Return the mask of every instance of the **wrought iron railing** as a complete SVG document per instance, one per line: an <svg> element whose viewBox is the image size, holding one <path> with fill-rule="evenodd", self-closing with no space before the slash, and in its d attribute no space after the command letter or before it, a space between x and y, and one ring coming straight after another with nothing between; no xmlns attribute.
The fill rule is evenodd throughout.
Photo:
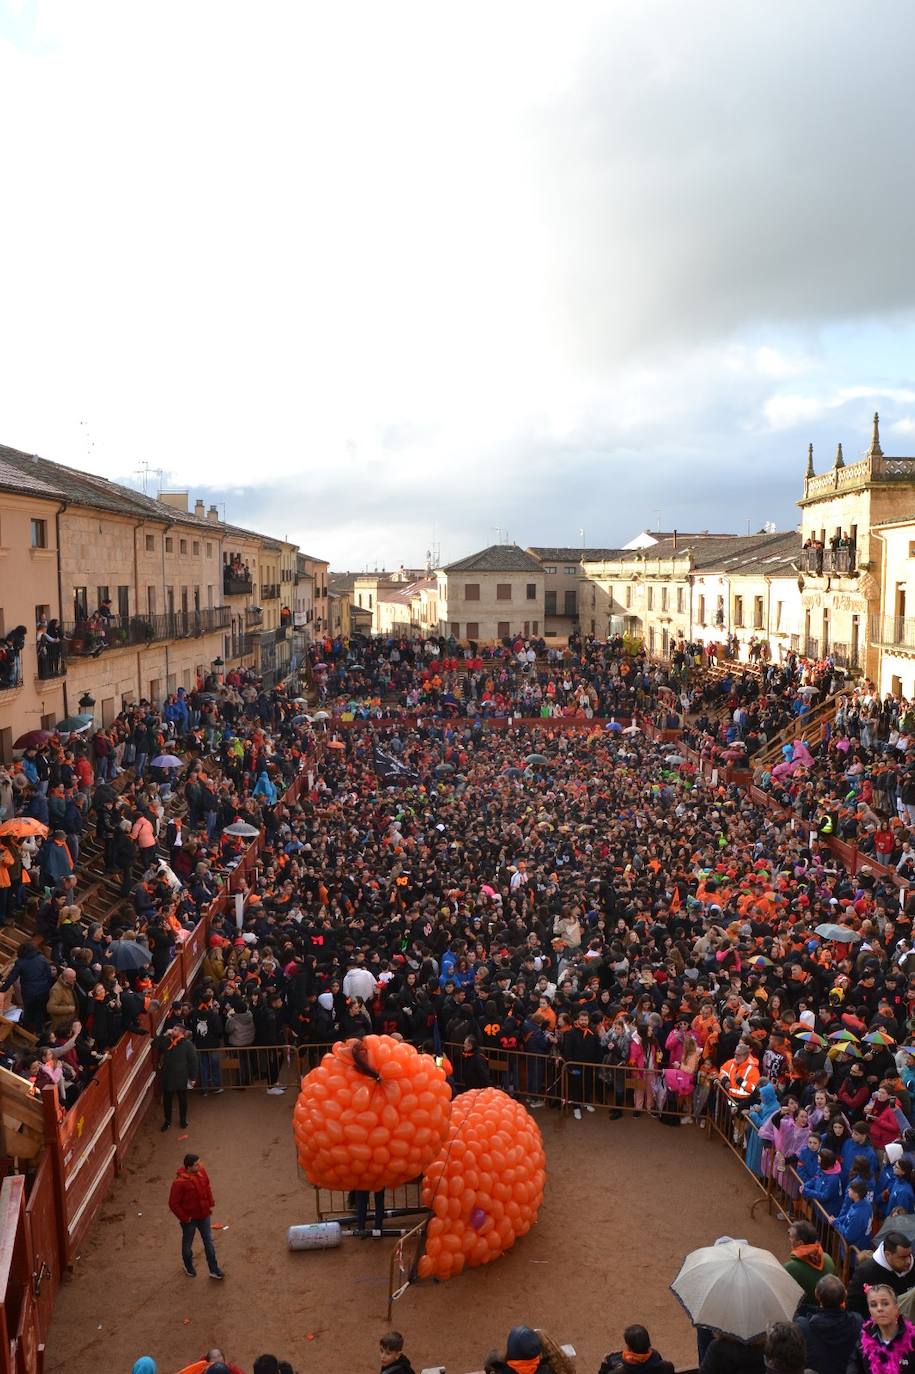
<svg viewBox="0 0 915 1374"><path fill-rule="evenodd" d="M250 574L234 573L226 569L224 572L223 581L224 595L246 595L253 593L254 585Z"/></svg>
<svg viewBox="0 0 915 1374"><path fill-rule="evenodd" d="M48 681L65 677L67 670L67 642L61 638L56 644L45 644L40 642L37 647L37 678L42 681Z"/></svg>
<svg viewBox="0 0 915 1374"><path fill-rule="evenodd" d="M264 600L278 599L280 594L279 584L274 583L270 584L262 584L261 589L261 598Z"/></svg>
<svg viewBox="0 0 915 1374"><path fill-rule="evenodd" d="M22 682L21 655L0 660L0 692L12 690L21 686Z"/></svg>
<svg viewBox="0 0 915 1374"><path fill-rule="evenodd" d="M65 624L63 629L69 656L98 656L102 651L165 640L195 637L227 628L231 619L231 609L227 606L202 609L125 617L113 616L107 621L101 617Z"/></svg>
<svg viewBox="0 0 915 1374"><path fill-rule="evenodd" d="M869 620L869 635L872 643L888 647L915 650L915 618L873 615Z"/></svg>
<svg viewBox="0 0 915 1374"><path fill-rule="evenodd" d="M852 548L826 549L820 548L807 548L801 550L799 564L802 570L817 575L848 575L856 570L856 550Z"/></svg>

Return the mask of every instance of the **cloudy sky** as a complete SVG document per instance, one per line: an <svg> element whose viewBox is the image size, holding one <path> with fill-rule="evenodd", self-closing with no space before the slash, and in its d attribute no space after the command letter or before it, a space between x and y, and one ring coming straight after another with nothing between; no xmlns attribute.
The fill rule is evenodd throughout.
<svg viewBox="0 0 915 1374"><path fill-rule="evenodd" d="M228 518L292 537L339 568L420 562L434 540L449 560L505 536L527 543L617 544L645 526L732 530L793 525L808 441L822 471L842 440L847 462L867 446L872 411L879 409L885 451L915 454L915 301L911 71L915 18L912 0L682 3L477 3L184 0L0 0L0 255L0 441L131 482L147 463L148 481L224 502Z"/></svg>

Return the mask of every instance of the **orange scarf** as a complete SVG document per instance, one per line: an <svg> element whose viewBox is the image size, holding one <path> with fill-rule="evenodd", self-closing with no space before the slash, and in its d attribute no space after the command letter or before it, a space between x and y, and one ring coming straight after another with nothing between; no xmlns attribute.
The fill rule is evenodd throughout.
<svg viewBox="0 0 915 1374"><path fill-rule="evenodd" d="M654 1353L653 1348L650 1348L648 1352L642 1354L626 1350L622 1351L622 1359L625 1364L632 1364L636 1365L644 1363L650 1360Z"/></svg>
<svg viewBox="0 0 915 1374"><path fill-rule="evenodd" d="M537 1356L530 1359L510 1360L506 1362L509 1368L517 1374L537 1374L541 1361L541 1356Z"/></svg>
<svg viewBox="0 0 915 1374"><path fill-rule="evenodd" d="M822 1248L819 1243L811 1243L797 1246L792 1249L791 1253L794 1257L818 1270L824 1267L824 1257Z"/></svg>

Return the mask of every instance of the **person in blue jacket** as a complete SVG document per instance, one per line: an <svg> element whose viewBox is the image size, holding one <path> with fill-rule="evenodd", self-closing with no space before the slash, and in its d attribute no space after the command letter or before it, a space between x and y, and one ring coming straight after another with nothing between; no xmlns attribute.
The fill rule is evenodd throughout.
<svg viewBox="0 0 915 1374"><path fill-rule="evenodd" d="M895 1209L900 1208L907 1213L915 1212L915 1190L912 1183L912 1166L909 1160L901 1157L892 1167L893 1180L889 1188L885 1214L889 1216Z"/></svg>
<svg viewBox="0 0 915 1374"><path fill-rule="evenodd" d="M838 1215L833 1218L833 1225L849 1246L853 1246L859 1249L869 1248L873 1213L871 1204L867 1200L867 1181L854 1177L849 1183L844 1203Z"/></svg>
<svg viewBox="0 0 915 1374"><path fill-rule="evenodd" d="M888 1214L888 1197L896 1178L894 1167L899 1158L904 1158L902 1145L897 1142L890 1142L885 1149L885 1162L878 1176L876 1188L876 1196L878 1211L883 1218Z"/></svg>
<svg viewBox="0 0 915 1374"><path fill-rule="evenodd" d="M870 1141L867 1124L861 1121L853 1124L851 1128L851 1135L843 1143L841 1151L841 1159L843 1179L846 1183L854 1172L853 1165L855 1158L862 1155L868 1157L871 1177L876 1178L879 1172L878 1156Z"/></svg>
<svg viewBox="0 0 915 1374"><path fill-rule="evenodd" d="M842 1194L841 1166L832 1150L823 1147L819 1155L819 1172L811 1182L803 1186L802 1195L818 1202L829 1216L835 1215L840 1209Z"/></svg>
<svg viewBox="0 0 915 1374"><path fill-rule="evenodd" d="M811 1132L806 1143L799 1152L796 1170L803 1184L810 1182L816 1177L819 1169L819 1154L823 1138L816 1132Z"/></svg>

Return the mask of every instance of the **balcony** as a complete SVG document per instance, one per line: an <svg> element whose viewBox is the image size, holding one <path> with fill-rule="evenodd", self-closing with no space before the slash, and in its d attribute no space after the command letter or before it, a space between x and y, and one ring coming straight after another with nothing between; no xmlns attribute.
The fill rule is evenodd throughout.
<svg viewBox="0 0 915 1374"><path fill-rule="evenodd" d="M257 636L258 641L263 649L264 646L277 644L285 640L287 636L287 626L281 626L271 629L261 630Z"/></svg>
<svg viewBox="0 0 915 1374"><path fill-rule="evenodd" d="M834 550L809 548L801 550L799 566L801 570L818 576L845 576L853 574L856 569L856 551L853 547Z"/></svg>
<svg viewBox="0 0 915 1374"><path fill-rule="evenodd" d="M254 654L256 640L252 634L242 634L231 637L226 650L226 657L229 662Z"/></svg>
<svg viewBox="0 0 915 1374"><path fill-rule="evenodd" d="M257 626L261 624L263 620L263 609L259 607L246 607L245 618L246 626L251 627Z"/></svg>
<svg viewBox="0 0 915 1374"><path fill-rule="evenodd" d="M67 670L67 643L62 640L54 645L38 646L37 655L37 680L42 681L51 681L65 677Z"/></svg>
<svg viewBox="0 0 915 1374"><path fill-rule="evenodd" d="M197 610L171 612L155 615L122 617L114 615L106 624L101 618L88 622L63 625L68 655L78 657L97 656L103 651L167 640L193 638L229 627L231 617L230 607L224 606Z"/></svg>
<svg viewBox="0 0 915 1374"><path fill-rule="evenodd" d="M802 657L815 660L819 659L820 653L819 640L808 635L804 642L802 653Z"/></svg>
<svg viewBox="0 0 915 1374"><path fill-rule="evenodd" d="M869 618L869 634L870 642L882 647L907 653L915 653L915 618L874 615Z"/></svg>
<svg viewBox="0 0 915 1374"><path fill-rule="evenodd" d="M228 596L249 595L253 593L254 585L250 574L230 571L227 567L223 575L223 582L224 594Z"/></svg>
<svg viewBox="0 0 915 1374"><path fill-rule="evenodd" d="M829 654L836 666L851 671L859 669L859 653L857 647L843 643L833 642L829 648Z"/></svg>
<svg viewBox="0 0 915 1374"><path fill-rule="evenodd" d="M279 599L280 593L280 589L279 584L263 584L261 587L261 600L272 600Z"/></svg>
<svg viewBox="0 0 915 1374"><path fill-rule="evenodd" d="M22 686L21 654L11 658L0 659L0 693L17 689Z"/></svg>

